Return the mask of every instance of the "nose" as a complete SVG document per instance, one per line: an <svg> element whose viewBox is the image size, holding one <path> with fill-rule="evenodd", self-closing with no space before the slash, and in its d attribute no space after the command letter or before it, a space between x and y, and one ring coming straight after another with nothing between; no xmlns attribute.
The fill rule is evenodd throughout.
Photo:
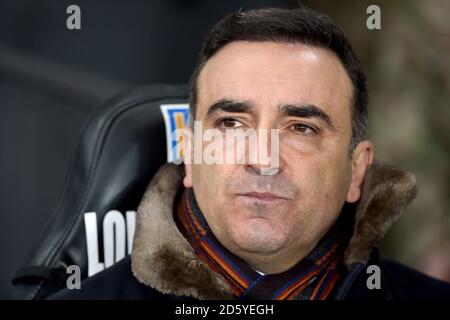
<svg viewBox="0 0 450 320"><path fill-rule="evenodd" d="M255 140L250 139L250 142L246 149L247 149L248 157L244 166L246 171L252 174L263 175L273 175L278 174L280 167L279 143L278 130L272 129L273 130L259 129L257 133L256 145L250 145L253 142L255 144Z"/></svg>
<svg viewBox="0 0 450 320"><path fill-rule="evenodd" d="M280 166L270 166L258 164L250 163L248 163L244 165L245 170L249 173L253 175L274 175L278 174L280 170Z"/></svg>

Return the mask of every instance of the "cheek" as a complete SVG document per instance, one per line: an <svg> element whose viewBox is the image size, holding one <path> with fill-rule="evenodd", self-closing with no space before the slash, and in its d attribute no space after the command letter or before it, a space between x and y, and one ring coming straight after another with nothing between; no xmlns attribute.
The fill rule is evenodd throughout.
<svg viewBox="0 0 450 320"><path fill-rule="evenodd" d="M318 226L334 220L338 215L343 204L347 193L348 185L347 171L341 161L337 161L337 159L323 156L315 155L317 156L306 157L301 161L291 161L287 166L292 177L300 191L300 195L297 204L303 219L306 219L305 223L313 228L317 228Z"/></svg>
<svg viewBox="0 0 450 320"><path fill-rule="evenodd" d="M195 195L198 202L203 204L206 200L210 198L213 185L215 181L215 173L212 169L213 166L209 165L193 165L192 176L192 182Z"/></svg>
<svg viewBox="0 0 450 320"><path fill-rule="evenodd" d="M202 212L209 223L209 220L215 219L214 215L219 215L220 208L226 208L227 200L225 190L225 180L227 176L231 175L226 165L208 165L205 164L201 165L193 165L192 176L193 187L197 202Z"/></svg>

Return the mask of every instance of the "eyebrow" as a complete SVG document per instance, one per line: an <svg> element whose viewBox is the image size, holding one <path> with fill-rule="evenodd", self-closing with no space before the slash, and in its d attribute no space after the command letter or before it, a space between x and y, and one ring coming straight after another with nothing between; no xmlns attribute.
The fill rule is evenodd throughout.
<svg viewBox="0 0 450 320"><path fill-rule="evenodd" d="M337 130L332 121L330 117L320 108L316 106L311 104L298 105L294 105L288 104L290 105L283 105L279 107L279 111L286 114L290 116L302 118L316 118L327 124L328 127L334 131L338 131Z"/></svg>
<svg viewBox="0 0 450 320"><path fill-rule="evenodd" d="M229 112L240 113L248 113L253 109L248 103L244 102L236 101L226 99L222 99L217 101L209 107L206 115L207 117L219 111Z"/></svg>

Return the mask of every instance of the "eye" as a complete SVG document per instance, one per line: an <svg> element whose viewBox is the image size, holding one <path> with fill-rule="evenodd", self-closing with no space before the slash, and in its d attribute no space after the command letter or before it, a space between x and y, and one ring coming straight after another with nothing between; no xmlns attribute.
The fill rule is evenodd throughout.
<svg viewBox="0 0 450 320"><path fill-rule="evenodd" d="M309 126L302 123L296 123L291 126L291 130L292 130L300 134L307 135L309 135L313 134L317 132L318 131L310 126Z"/></svg>
<svg viewBox="0 0 450 320"><path fill-rule="evenodd" d="M218 126L222 128L234 128L241 127L243 124L239 121L233 118L223 118L218 120Z"/></svg>

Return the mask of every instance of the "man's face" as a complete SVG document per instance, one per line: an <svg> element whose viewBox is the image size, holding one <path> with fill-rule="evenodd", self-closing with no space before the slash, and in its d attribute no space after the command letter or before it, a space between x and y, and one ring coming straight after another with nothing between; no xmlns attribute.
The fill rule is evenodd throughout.
<svg viewBox="0 0 450 320"><path fill-rule="evenodd" d="M276 175L261 175L259 164L187 164L184 185L193 188L200 208L214 234L225 247L242 258L252 254L269 255L279 252L295 252L299 250L312 249L336 220L348 195L352 174L352 163L349 157L349 146L351 138L351 110L352 84L343 66L336 56L328 50L299 44L239 41L228 44L207 62L199 75L198 84L198 102L195 120L202 121L203 130L216 128L225 133L226 128L255 129L279 129L279 166ZM220 108L210 108L220 101L225 101Z"/></svg>

